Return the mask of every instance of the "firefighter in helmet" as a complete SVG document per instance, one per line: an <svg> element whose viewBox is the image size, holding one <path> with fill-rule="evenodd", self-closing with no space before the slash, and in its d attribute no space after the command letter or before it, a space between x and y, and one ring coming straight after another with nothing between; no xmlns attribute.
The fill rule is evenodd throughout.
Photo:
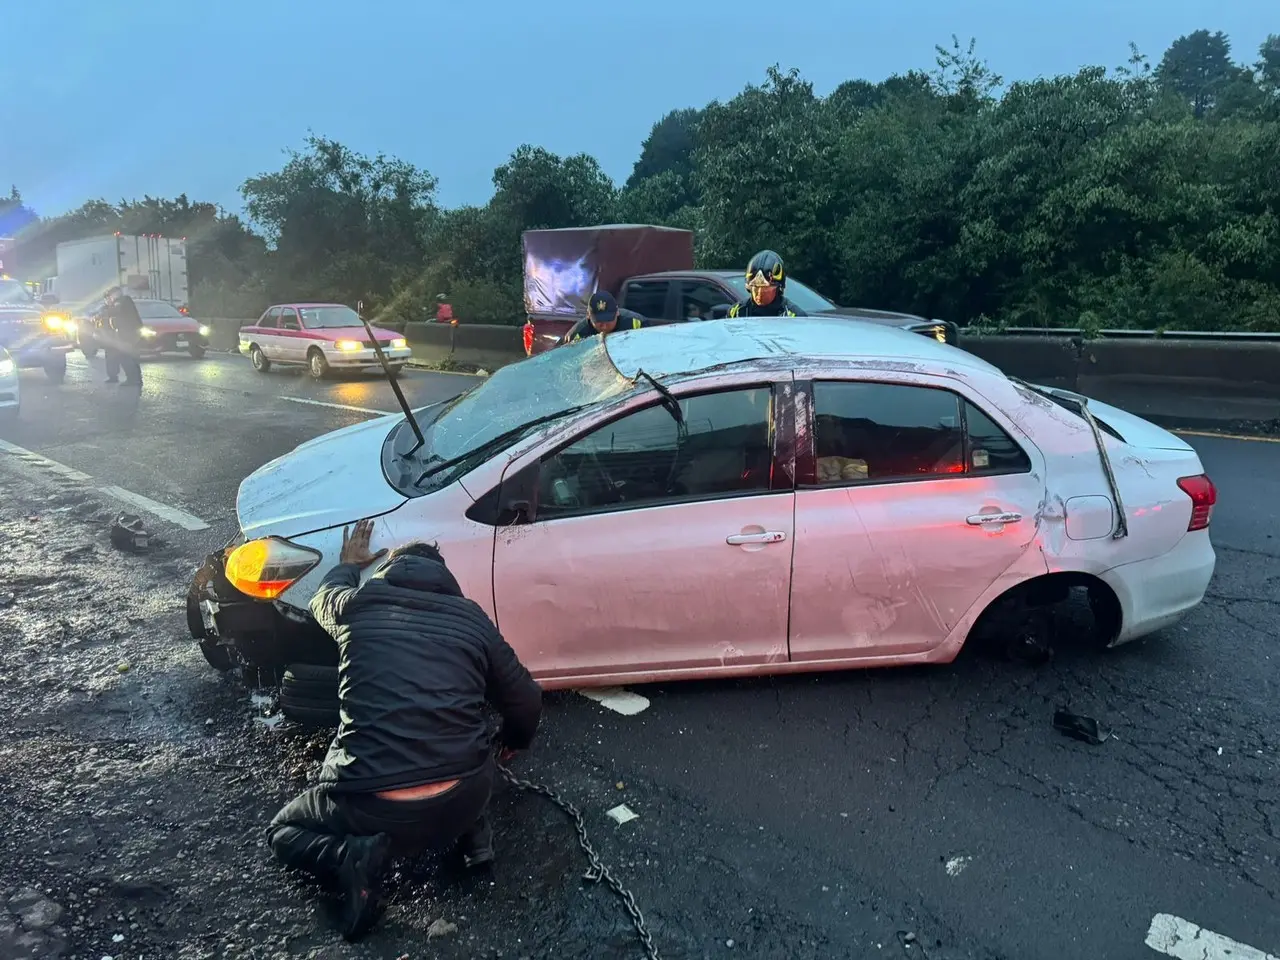
<svg viewBox="0 0 1280 960"><path fill-rule="evenodd" d="M579 320L565 335L559 343L563 344L576 342L588 337L611 334L616 331L640 329L644 326L644 317L631 311L619 308L613 295L606 291L597 291L588 299L587 316Z"/></svg>
<svg viewBox="0 0 1280 960"><path fill-rule="evenodd" d="M793 317L797 315L786 305L784 297L786 276L784 264L780 256L774 251L764 250L752 257L746 269L746 282L748 297L733 306L728 314L728 318L751 317Z"/></svg>

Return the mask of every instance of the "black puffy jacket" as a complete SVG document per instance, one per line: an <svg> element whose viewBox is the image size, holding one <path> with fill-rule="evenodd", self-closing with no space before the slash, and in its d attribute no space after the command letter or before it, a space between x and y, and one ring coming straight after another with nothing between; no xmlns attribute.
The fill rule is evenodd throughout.
<svg viewBox="0 0 1280 960"><path fill-rule="evenodd" d="M541 714L541 690L483 610L465 596L446 565L423 557L403 555L390 560L362 585L358 567L339 564L327 574L310 604L314 617L339 643L341 722L319 779L339 791L374 792L461 778L483 767L491 748L483 707L486 700L503 715L502 742L508 747L525 750L533 740Z"/></svg>

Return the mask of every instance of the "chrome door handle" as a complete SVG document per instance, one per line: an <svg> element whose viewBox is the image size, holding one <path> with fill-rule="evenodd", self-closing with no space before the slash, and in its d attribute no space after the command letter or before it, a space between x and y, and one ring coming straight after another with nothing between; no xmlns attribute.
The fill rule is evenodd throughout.
<svg viewBox="0 0 1280 960"><path fill-rule="evenodd" d="M1022 518L1022 514L1015 512L1004 512L1000 513L987 513L972 515L967 517L966 521L969 525L1000 524L1019 522Z"/></svg>
<svg viewBox="0 0 1280 960"><path fill-rule="evenodd" d="M730 545L777 543L786 540L786 534L781 531L766 531L766 532L746 534L731 535L726 538L726 543Z"/></svg>

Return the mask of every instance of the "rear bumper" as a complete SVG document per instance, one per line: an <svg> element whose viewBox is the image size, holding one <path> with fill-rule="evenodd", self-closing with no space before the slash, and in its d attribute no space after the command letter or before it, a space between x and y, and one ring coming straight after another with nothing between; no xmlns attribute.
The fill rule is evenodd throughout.
<svg viewBox="0 0 1280 960"><path fill-rule="evenodd" d="M1188 532L1173 549L1162 555L1113 568L1100 576L1115 592L1121 604L1122 624L1116 645L1149 635L1179 621L1202 602L1216 567L1216 556L1207 530Z"/></svg>
<svg viewBox="0 0 1280 960"><path fill-rule="evenodd" d="M195 642L225 647L234 662L277 669L293 662L332 666L338 665L338 649L336 643L307 613L291 610L287 617L279 605L251 598L237 591L226 579L224 573L225 551L218 551L209 555L194 576L187 596L187 617L189 631Z"/></svg>

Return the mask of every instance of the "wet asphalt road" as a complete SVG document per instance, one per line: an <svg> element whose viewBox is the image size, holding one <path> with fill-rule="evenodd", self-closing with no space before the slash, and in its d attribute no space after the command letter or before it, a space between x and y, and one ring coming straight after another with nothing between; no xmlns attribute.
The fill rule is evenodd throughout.
<svg viewBox="0 0 1280 960"><path fill-rule="evenodd" d="M643 688L652 706L634 718L616 715L572 694L551 698L545 734L521 772L589 770L626 784L625 799L641 819L618 829L589 807L594 831L607 834L659 941L698 945L669 955L1002 957L1053 960L1155 957L1144 941L1153 915L1172 914L1264 951L1280 955L1280 563L1280 444L1189 436L1220 489L1212 532L1220 562L1209 600L1183 624L1153 639L1104 655L1066 648L1045 668L1018 666L966 652L953 666ZM316 403L393 411L391 389L373 377L318 385L295 373L257 374L239 357L213 356L199 363L178 357L146 364L142 395L101 384L101 359L92 370L77 356L64 386L49 386L39 370L23 374L24 412L18 423L0 424L0 438L91 476L93 485L114 485L196 515L213 529L192 533L148 519L191 562L233 534L236 485L245 474L308 438L367 418L367 414ZM1098 717L1116 737L1098 748L1064 739L1049 723L1057 706ZM473 385L473 377L412 372L402 381L412 404L430 403ZM521 844L520 823L506 823L505 844ZM790 929L807 940L786 944L775 932ZM659 872L638 864L662 860Z"/></svg>

